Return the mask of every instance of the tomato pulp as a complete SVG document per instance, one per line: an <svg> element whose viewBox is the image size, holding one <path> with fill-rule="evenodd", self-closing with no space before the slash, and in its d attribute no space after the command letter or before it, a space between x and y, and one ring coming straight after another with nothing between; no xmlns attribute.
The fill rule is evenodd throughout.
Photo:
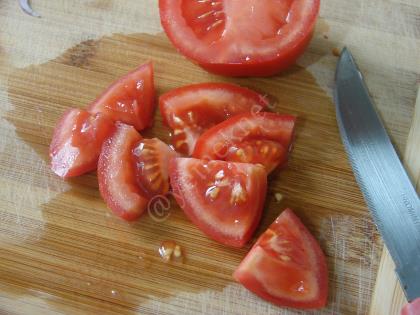
<svg viewBox="0 0 420 315"><path fill-rule="evenodd" d="M253 91L233 84L223 83L202 83L200 84L193 84L172 90L162 95L159 99L160 110L165 123L172 128L172 141L175 148L179 152L191 155L194 149L196 141L203 132L209 128L237 114L251 112L259 112L267 106L268 102L264 96Z"/></svg>
<svg viewBox="0 0 420 315"><path fill-rule="evenodd" d="M286 209L260 237L247 255L233 274L234 278L252 292L264 299L280 306L309 309L325 307L327 301L328 289L328 275L325 257L318 243L295 214L290 209Z"/></svg>
<svg viewBox="0 0 420 315"><path fill-rule="evenodd" d="M152 125L152 121L155 102L155 94L153 72L153 66L150 61L122 77L110 85L105 92L92 103L88 106L88 111L94 114L99 112L105 115L114 121L119 121L133 126L139 131Z"/></svg>
<svg viewBox="0 0 420 315"><path fill-rule="evenodd" d="M212 160L212 159L259 164L264 165L269 173L278 166L283 165L287 160L293 138L295 122L295 117L290 115L283 115L265 112L251 113L237 115L209 129L201 135L197 142L193 153L193 157Z"/></svg>
<svg viewBox="0 0 420 315"><path fill-rule="evenodd" d="M207 70L219 74L233 76L266 76L275 74L291 66L306 48L311 38L320 7L319 0L223 0L159 0L161 22L166 33L176 48L183 54Z"/></svg>
<svg viewBox="0 0 420 315"><path fill-rule="evenodd" d="M168 160L176 155L175 151L158 139L143 139L141 135L136 131L134 127L121 123L116 123L116 130L113 134L103 145L98 164L98 178L100 193L110 209L117 215L124 219L129 221L134 220L141 216L147 208L149 202L152 197L156 195L163 195L167 193L169 188L168 179Z"/></svg>
<svg viewBox="0 0 420 315"><path fill-rule="evenodd" d="M54 131L49 153L51 160L51 169L59 176L63 178L68 178L81 175L88 172L96 169L101 147L106 138L113 132L114 128L113 121L100 113L92 115L85 111L80 109L69 109L63 115L57 124Z"/></svg>
<svg viewBox="0 0 420 315"><path fill-rule="evenodd" d="M211 238L223 244L236 247L242 247L251 237L259 222L265 198L267 185L267 174L262 166L244 163L234 163L222 161L207 161L191 158L174 158L170 164L170 180L174 196L180 206L193 223Z"/></svg>

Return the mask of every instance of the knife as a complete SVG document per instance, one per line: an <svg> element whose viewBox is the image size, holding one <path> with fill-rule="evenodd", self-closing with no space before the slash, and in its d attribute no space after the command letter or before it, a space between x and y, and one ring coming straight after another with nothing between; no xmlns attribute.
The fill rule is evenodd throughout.
<svg viewBox="0 0 420 315"><path fill-rule="evenodd" d="M337 120L341 136L357 181L377 227L394 261L400 283L409 302L420 297L420 200L404 168L376 111L361 73L348 49L344 48L341 53L336 69L334 95Z"/></svg>
<svg viewBox="0 0 420 315"><path fill-rule="evenodd" d="M29 0L19 0L19 4L21 8L25 13L34 17L41 17L40 15L33 10L29 2Z"/></svg>

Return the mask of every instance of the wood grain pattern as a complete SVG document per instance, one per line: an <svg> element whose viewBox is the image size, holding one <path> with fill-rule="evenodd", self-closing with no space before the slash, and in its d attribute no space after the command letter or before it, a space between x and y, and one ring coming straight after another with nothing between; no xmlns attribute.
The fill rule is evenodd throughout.
<svg viewBox="0 0 420 315"><path fill-rule="evenodd" d="M415 187L417 188L417 192L420 193L420 158L419 160L420 152L420 88L418 85L417 90L417 97L413 119L409 134L408 136L407 145L404 157L404 163L409 174Z"/></svg>
<svg viewBox="0 0 420 315"><path fill-rule="evenodd" d="M385 246L382 254L377 276L374 293L372 299L370 314L374 315L389 314L398 314L407 301L396 274L394 273L395 265L388 251ZM404 157L404 163L413 183L417 189L417 192L420 193L420 113L420 89L418 89L417 100L416 102L414 116L407 142L406 151Z"/></svg>
<svg viewBox="0 0 420 315"><path fill-rule="evenodd" d="M206 81L232 81L270 94L276 102L275 110L290 112L299 115L298 138L289 168L272 177L265 215L256 237L285 206L293 206L321 243L329 258L331 294L328 307L318 314L367 314L381 251L380 240L367 212L346 160L337 131L330 97L336 59L330 52L334 47L350 46L366 78L372 95L399 152L403 152L413 114L413 107L420 70L416 51L420 50L419 25L420 2L413 0L388 1L376 0L324 0L313 41L297 67L276 78L231 80L210 75L181 58L163 36L133 35L117 35L98 40L101 36L116 33L161 33L155 0L128 1L116 0L33 1L33 6L43 17L39 19L28 18L18 8L15 0L0 1L0 213L0 314L197 314L298 314L305 313L279 309L253 296L232 281L231 273L248 249L232 250L211 242L192 226L173 202L168 220L160 223L147 216L137 223L128 225L109 214L97 191L96 175L92 174L65 183L52 175L45 159L53 125L67 107L83 107L113 80L138 64L152 58L156 63L156 79L159 92L188 83ZM173 238L185 246L188 259L184 265L162 263L156 252L158 244L165 238ZM152 132L166 139L166 134L156 113L157 123ZM286 196L282 204L277 204L273 196L276 191Z"/></svg>
<svg viewBox="0 0 420 315"><path fill-rule="evenodd" d="M98 194L95 174L89 175L64 183L50 173L47 167L47 148L54 124L67 107L83 107L116 78L153 56L155 66L157 91L161 93L172 88L195 82L227 80L206 73L177 54L164 36L137 35L129 36L116 35L99 40L85 42L69 50L62 56L45 64L13 71L9 76L8 93L14 108L5 114L6 120L15 126L17 136L34 150L41 159L42 171L33 170L33 165L21 162L28 160L25 155L16 160L7 154L12 150L5 150L1 164L4 184L12 182L22 191L31 191L24 207L5 207L14 201L3 192L1 235L4 244L0 274L3 283L34 288L66 299L74 295L83 304L102 303L104 307L117 313L142 308L145 313L153 313L153 307L181 312L196 313L198 305L194 303L189 307L173 306L171 297L183 292L194 293L193 302L198 302L203 291L223 291L219 298L224 302L205 312L218 313L231 302L239 303L234 312L238 314L254 313L255 305L264 305L268 313L277 312L277 308L261 301L232 282L231 274L249 247L239 250L227 248L209 240L188 221L172 200L169 219L159 222L150 215L131 225L123 222L109 213ZM333 104L307 71L296 66L285 75L274 79L249 79L229 80L267 93L273 101L272 111L293 113L299 117L295 148L289 167L272 177L265 213L257 235L262 232L285 207L292 206L321 242L329 258L331 294L328 311L351 313L358 305L363 311L367 309L374 279L380 242L347 162L337 130ZM186 248L187 260L184 264L165 264L156 253L159 243L166 239L174 239ZM161 117L157 111L154 127L143 136L156 136L167 140L167 131L161 124ZM51 195L45 202L28 202L34 198L41 198L45 192ZM284 194L284 201L279 205L273 196L276 191ZM228 301L231 295L235 296L235 301ZM70 188L56 189L66 184ZM363 278L353 276L363 272Z"/></svg>

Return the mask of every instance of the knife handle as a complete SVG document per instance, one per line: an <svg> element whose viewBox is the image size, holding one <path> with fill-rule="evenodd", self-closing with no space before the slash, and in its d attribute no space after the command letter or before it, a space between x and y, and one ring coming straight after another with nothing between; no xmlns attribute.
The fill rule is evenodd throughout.
<svg viewBox="0 0 420 315"><path fill-rule="evenodd" d="M405 305L401 311L400 315L420 315L420 298L417 298L417 299Z"/></svg>

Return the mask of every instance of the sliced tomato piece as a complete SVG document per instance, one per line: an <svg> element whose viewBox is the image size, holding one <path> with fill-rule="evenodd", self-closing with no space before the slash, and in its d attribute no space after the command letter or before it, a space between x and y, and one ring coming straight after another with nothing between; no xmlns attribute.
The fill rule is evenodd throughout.
<svg viewBox="0 0 420 315"><path fill-rule="evenodd" d="M169 182L168 167L170 159L171 159L177 156L176 152L166 144L157 138L151 139L142 139L133 149L133 155L136 168L136 175L137 183L144 193L144 194L150 198L157 195L163 195L169 192Z"/></svg>
<svg viewBox="0 0 420 315"><path fill-rule="evenodd" d="M193 153L193 157L210 160L215 159L230 161L257 163L264 165L269 173L278 166L283 164L287 161L288 153L291 147L295 122L295 116L283 115L265 112L260 113L250 113L237 115L205 131L198 140Z"/></svg>
<svg viewBox="0 0 420 315"><path fill-rule="evenodd" d="M101 112L113 120L122 122L133 126L139 131L152 125L152 122L155 99L155 95L153 75L153 67L151 61L129 73L115 82L97 99L93 103L89 105L88 110L91 114Z"/></svg>
<svg viewBox="0 0 420 315"><path fill-rule="evenodd" d="M70 109L65 112L55 128L50 146L49 154L51 159L51 167L54 173L63 178L67 178L81 175L85 173L96 169L101 147L106 138L114 131L114 125L112 121L100 113L92 115L83 110L77 109Z"/></svg>
<svg viewBox="0 0 420 315"><path fill-rule="evenodd" d="M99 158L98 169L98 175L99 189L102 196L109 208L116 214L124 219L129 221L137 219L147 209L148 199L141 190L137 183L134 160L132 151L135 147L142 139L141 135L131 126L117 122L117 128L115 132L104 144Z"/></svg>
<svg viewBox="0 0 420 315"><path fill-rule="evenodd" d="M290 209L286 209L260 237L233 274L234 278L252 292L264 299L280 306L310 309L320 308L326 306L328 291L328 277L326 259L318 243L295 214Z"/></svg>
<svg viewBox="0 0 420 315"><path fill-rule="evenodd" d="M258 112L267 106L268 102L264 96L253 91L233 84L223 83L200 83L186 86L172 90L162 95L159 99L160 110L165 123L173 130L172 136L173 144L176 150L183 153L191 155L198 137L207 129L234 115L249 112Z"/></svg>
<svg viewBox="0 0 420 315"><path fill-rule="evenodd" d="M117 123L115 132L104 144L100 156L98 166L98 174L99 188L102 196L110 209L119 216L128 221L134 220L141 216L146 209L150 199L154 196L159 194L163 195L167 193L169 188L168 171L168 160L176 156L176 152L163 142L157 139L143 139L139 133L131 126L121 123Z"/></svg>
<svg viewBox="0 0 420 315"><path fill-rule="evenodd" d="M303 53L311 38L320 7L320 0L216 0L159 0L161 22L164 29L169 38L178 50L208 71L224 75L243 76L263 76L275 74L293 64L299 56Z"/></svg>
<svg viewBox="0 0 420 315"><path fill-rule="evenodd" d="M176 158L170 161L170 180L175 198L191 221L207 235L213 239L223 244L236 247L241 247L250 239L260 219L266 192L267 180L267 174L262 166L243 163L234 163L222 161L207 161L190 158Z"/></svg>

